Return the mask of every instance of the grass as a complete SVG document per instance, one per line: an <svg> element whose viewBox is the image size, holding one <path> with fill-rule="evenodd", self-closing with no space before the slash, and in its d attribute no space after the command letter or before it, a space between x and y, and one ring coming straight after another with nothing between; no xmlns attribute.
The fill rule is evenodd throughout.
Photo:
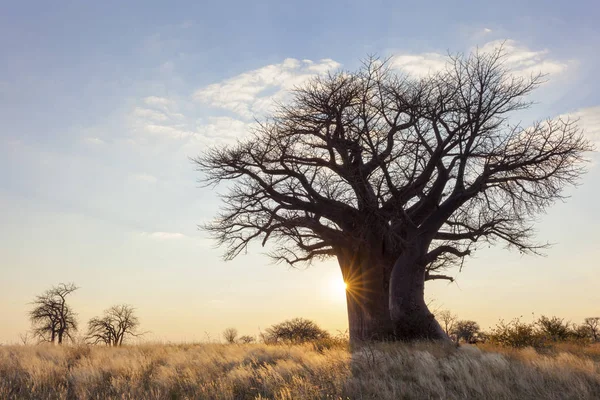
<svg viewBox="0 0 600 400"><path fill-rule="evenodd" d="M0 346L0 399L466 399L591 399L600 397L600 346L559 345L541 354L530 348L518 350L486 346L464 346L457 348L426 343L408 345L390 343L364 347L351 353L343 346L328 348L309 345L295 346L193 344L169 345L143 345L119 348L30 346Z"/></svg>

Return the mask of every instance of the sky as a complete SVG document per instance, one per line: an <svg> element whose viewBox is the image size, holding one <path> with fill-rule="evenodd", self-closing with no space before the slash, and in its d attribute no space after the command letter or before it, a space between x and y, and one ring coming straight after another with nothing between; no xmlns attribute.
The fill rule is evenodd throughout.
<svg viewBox="0 0 600 400"><path fill-rule="evenodd" d="M524 123L561 116L578 117L580 126L593 143L600 144L600 52L600 5L595 1L411 2L397 1L211 2L177 1L42 2L44 1L1 1L0 26L0 270L0 343L11 343L30 328L26 315L34 296L61 282L75 282L80 288L70 299L81 325L114 304L128 303L136 307L147 340L176 341L217 340L223 329L234 326L243 334L255 335L272 324L294 317L310 318L332 332L347 330L347 317L339 267L334 259L299 270L272 264L258 244L231 262L222 262L223 251L197 226L213 218L219 209L219 188L202 188L198 181L202 177L189 158L200 155L208 146L229 144L245 135L255 119L269 115L275 101L287 101L289 90L314 76L341 69L354 71L369 54L387 58L399 73L422 76L443 68L447 53L465 53L504 44L509 64L518 75L538 71L547 74L547 82L530 97L536 104L516 117ZM488 329L499 320L522 316L526 322L540 315L557 315L577 323L588 316L600 316L600 233L600 168L593 153L588 172L576 188L568 189L569 199L552 207L536 223L538 241L554 243L543 257L525 256L501 248L484 248L466 262L455 283L427 282L426 295L432 309L447 309Z"/></svg>

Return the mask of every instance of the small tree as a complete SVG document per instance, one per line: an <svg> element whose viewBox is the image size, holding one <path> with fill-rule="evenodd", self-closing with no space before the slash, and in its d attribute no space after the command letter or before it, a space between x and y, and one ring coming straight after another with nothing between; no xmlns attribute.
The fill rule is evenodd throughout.
<svg viewBox="0 0 600 400"><path fill-rule="evenodd" d="M329 338L328 332L322 329L313 321L301 318L296 318L276 324L267 329L263 337L266 343L284 343L297 344L322 339Z"/></svg>
<svg viewBox="0 0 600 400"><path fill-rule="evenodd" d="M57 341L59 345L63 343L64 339L73 339L73 335L77 330L77 324L76 315L67 304L67 297L79 288L72 283L65 284L60 282L60 284L48 290L41 295L38 295L32 303L34 307L29 314L30 320L32 324L32 330L33 336L44 342L49 342L53 344Z"/></svg>
<svg viewBox="0 0 600 400"><path fill-rule="evenodd" d="M461 339L467 343L474 343L480 330L480 328L477 322L469 320L460 320L455 323L454 330L451 332L455 335L456 341L457 344Z"/></svg>
<svg viewBox="0 0 600 400"><path fill-rule="evenodd" d="M448 310L442 310L436 314L436 317L441 324L446 334L449 336L451 335L454 328L454 325L457 319L457 315L453 314Z"/></svg>
<svg viewBox="0 0 600 400"><path fill-rule="evenodd" d="M584 324L588 329L590 333L591 339L595 342L599 341L600 339L600 317L588 317L590 318L585 318L584 323Z"/></svg>
<svg viewBox="0 0 600 400"><path fill-rule="evenodd" d="M535 323L539 330L541 335L547 339L553 341L562 341L566 340L570 337L571 333L569 326L569 322L564 322L564 319L559 318L555 316L551 317L547 317L542 315Z"/></svg>
<svg viewBox="0 0 600 400"><path fill-rule="evenodd" d="M253 343L255 342L255 338L252 336L248 335L244 335L239 338L239 342L244 344L248 344Z"/></svg>
<svg viewBox="0 0 600 400"><path fill-rule="evenodd" d="M238 335L238 333L237 329L233 328L228 328L224 330L223 334L222 334L227 343L232 344L236 342L236 339Z"/></svg>
<svg viewBox="0 0 600 400"><path fill-rule="evenodd" d="M124 340L126 336L140 336L144 333L138 333L137 329L139 325L139 320L134 314L134 308L128 305L115 305L104 311L103 317L95 317L89 320L88 327L87 341L93 344L103 343L109 346L122 346Z"/></svg>

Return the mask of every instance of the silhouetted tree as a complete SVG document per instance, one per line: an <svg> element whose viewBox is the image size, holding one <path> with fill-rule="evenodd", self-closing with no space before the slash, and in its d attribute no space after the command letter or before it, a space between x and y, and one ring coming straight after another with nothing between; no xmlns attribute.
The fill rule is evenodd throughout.
<svg viewBox="0 0 600 400"><path fill-rule="evenodd" d="M313 321L301 318L295 318L272 326L266 329L263 339L267 343L291 343L295 344L322 339L325 339L329 337L328 332L322 329Z"/></svg>
<svg viewBox="0 0 600 400"><path fill-rule="evenodd" d="M435 316L441 323L445 333L450 336L453 330L455 323L457 319L457 316L453 314L448 310L443 310L438 312Z"/></svg>
<svg viewBox="0 0 600 400"><path fill-rule="evenodd" d="M451 331L454 336L455 334L456 343L459 343L461 339L467 343L474 343L480 330L480 328L477 322L469 320L460 320L455 323L453 330Z"/></svg>
<svg viewBox="0 0 600 400"><path fill-rule="evenodd" d="M223 331L223 337L226 341L227 343L231 344L235 343L238 335L238 333L237 329L233 328L228 328Z"/></svg>
<svg viewBox="0 0 600 400"><path fill-rule="evenodd" d="M585 318L584 322L584 326L586 326L590 333L590 336L593 341L596 342L600 340L600 317L588 317L590 318Z"/></svg>
<svg viewBox="0 0 600 400"><path fill-rule="evenodd" d="M139 326L139 320L134 313L135 309L128 305L115 305L104 311L103 317L94 317L88 321L88 332L86 338L89 343L95 344L102 343L111 346L122 346L124 339L128 336L132 336L137 337L143 335L143 333L138 333L137 329Z"/></svg>
<svg viewBox="0 0 600 400"><path fill-rule="evenodd" d="M583 171L584 153L592 148L572 120L549 120L526 126L509 124L510 113L529 107L525 97L543 81L541 74L525 78L513 76L505 64L502 49L494 52L451 57L446 70L419 80L394 74L386 63L370 60L357 72L340 72L314 80L294 91L294 99L235 145L211 149L195 160L208 186L231 180L220 216L205 227L227 249L224 256L228 261L246 250L252 240L274 244L270 256L291 265L336 256L348 286L347 301L351 341L393 337L404 340L448 338L424 302L424 281L453 278L439 271L462 262L478 244L501 242L526 253L537 253L541 246L532 241L533 218L560 197L564 186L576 183Z"/></svg>
<svg viewBox="0 0 600 400"><path fill-rule="evenodd" d="M72 283L65 284L60 282L60 284L48 290L41 295L38 295L32 303L34 307L29 314L30 320L32 324L32 335L42 341L46 341L53 344L57 341L59 345L63 343L64 339L74 340L72 335L77 331L77 324L76 315L72 310L67 303L67 297L79 288Z"/></svg>
<svg viewBox="0 0 600 400"><path fill-rule="evenodd" d="M252 336L248 335L244 335L239 338L239 342L241 343L248 344L253 343L257 340Z"/></svg>

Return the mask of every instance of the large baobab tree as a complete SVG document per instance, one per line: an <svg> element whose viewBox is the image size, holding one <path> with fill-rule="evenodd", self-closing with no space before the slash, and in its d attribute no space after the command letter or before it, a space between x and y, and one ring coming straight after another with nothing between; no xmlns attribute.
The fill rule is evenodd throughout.
<svg viewBox="0 0 600 400"><path fill-rule="evenodd" d="M62 283L44 292L42 295L38 295L32 303L34 307L30 312L29 315L33 328L33 335L42 341L46 341L52 343L62 344L64 339L74 340L72 335L77 331L77 324L76 315L67 303L67 297L79 288L72 283L66 284Z"/></svg>
<svg viewBox="0 0 600 400"><path fill-rule="evenodd" d="M393 337L404 340L423 338L448 339L424 302L424 282L429 280L453 278L442 271L463 261L480 242L502 242L521 251L536 253L541 247L532 240L533 217L561 197L563 187L575 183L583 172L583 156L591 147L572 120L549 120L524 126L509 122L510 113L529 107L526 96L542 82L543 76L518 77L511 74L500 51L450 57L446 70L419 80L397 75L386 64L371 59L357 73L341 72L315 79L294 91L293 99L236 145L213 148L195 159L207 185L230 181L221 214L206 227L226 249L225 260L238 256L253 241L272 244L271 257L291 265L336 256L348 288L347 301L351 341Z"/></svg>
<svg viewBox="0 0 600 400"><path fill-rule="evenodd" d="M88 321L88 331L86 339L93 344L103 343L109 346L122 346L126 336L140 336L144 333L138 333L137 329L139 325L139 320L134 313L135 309L128 305L115 305L104 311L103 317L94 317Z"/></svg>

